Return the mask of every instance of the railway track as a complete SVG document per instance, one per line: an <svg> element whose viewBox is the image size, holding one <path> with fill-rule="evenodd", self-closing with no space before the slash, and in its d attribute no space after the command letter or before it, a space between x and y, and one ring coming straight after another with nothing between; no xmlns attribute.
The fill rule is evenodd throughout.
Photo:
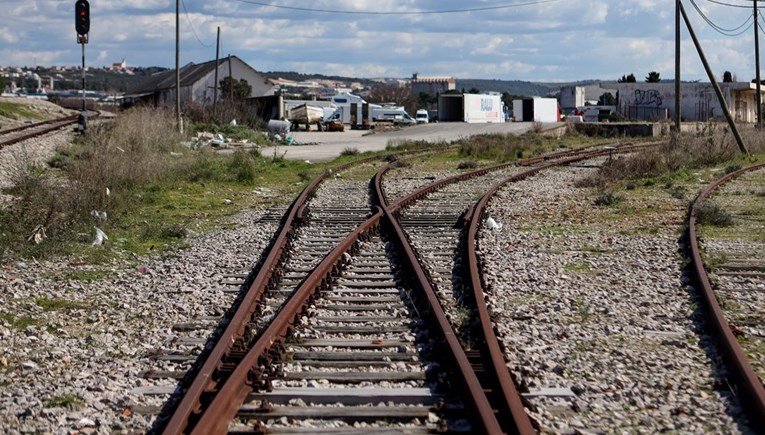
<svg viewBox="0 0 765 435"><path fill-rule="evenodd" d="M709 322L714 330L730 369L730 377L735 383L735 392L739 395L752 423L762 428L765 424L765 361L763 357L765 338L762 317L765 304L765 259L763 255L763 211L762 204L764 163L733 172L713 182L699 194L692 206L689 222L690 255L692 259L701 294L709 312ZM732 229L716 236L715 225L709 218L704 226L699 223L706 206L715 205L721 208L720 213L732 213L732 222L721 223L725 225L733 225ZM715 209L706 209L706 213L716 213ZM702 255L702 244L706 255Z"/></svg>
<svg viewBox="0 0 765 435"><path fill-rule="evenodd" d="M20 142L44 135L51 132L76 124L79 115L73 115L62 117L21 126L0 131L0 149ZM91 119L97 118L99 116L97 112Z"/></svg>
<svg viewBox="0 0 765 435"><path fill-rule="evenodd" d="M321 399L293 394L291 402L287 394L257 397L258 391L272 391L274 385L295 388L308 382L328 382L328 377L340 382L365 385L364 392L349 395L352 404L386 397L411 406L413 400L418 404L402 426L395 426L395 431L450 430L476 430L493 434L502 431L517 432L518 428L501 428L496 415L483 390L489 378L483 379L483 387L471 365L471 361L454 333L426 272L422 268L408 243L403 243L403 233L389 208L382 203L383 209L376 212L326 255L327 251L338 239L326 236L327 228L317 230L321 237L311 242L321 246L317 252L310 243L295 251L320 258L318 265L302 260L298 262L300 271L307 272L314 266L312 274L292 276L298 269L263 266L261 270L275 271L285 282L274 298L261 300L261 296L269 291L264 288L253 302L242 302L252 310L243 316L252 319L245 327L232 328L233 320L229 323L228 329L243 329L246 339L228 338L217 341L225 350L214 350L209 354L235 355L237 361L209 356L200 373L168 421L163 426L165 433L193 433L222 432L229 429L245 430L237 426L229 426L231 419L238 415L240 422L246 421L248 430L261 431L275 429L281 423L322 416L337 425L340 420L346 429L373 421L379 426L392 420L390 410L356 408L339 418L337 410L309 411L293 405L314 402ZM428 352L416 356L408 366L383 359L374 363L391 366L387 371L398 375L382 375L377 371L362 371L334 377L322 370L325 363L349 367L376 366L367 360L369 349L401 350L407 360L418 347L408 348L411 338L434 337L427 340L446 344L452 355L445 360L423 364L417 362L427 357ZM372 264L382 267L382 271L370 267L352 268L356 263L367 264L353 256L363 240L377 236L383 214L387 216L385 227L390 226L402 249L391 264L390 253L381 251L382 241L370 243L378 249L360 257L374 257ZM389 321L395 323L393 334L403 335L400 342L387 338L370 338L382 332L370 329L370 325L344 325L326 314L337 311L343 314L338 318L360 317L366 321ZM431 392L417 399L395 392L383 393L375 382L382 382L380 376L401 376L416 387ZM471 177L478 177L510 166L502 165L490 170L484 169L427 186L405 200L399 200L392 209L399 209L405 203L441 186ZM292 207L285 221L288 228L291 217L299 216L306 222L321 221L319 209L314 210L299 199ZM334 353L334 347L342 347L340 338L326 339L326 334L359 334L359 338L346 346L363 348L357 361L354 352L344 352L346 360ZM468 410L468 414L479 416L466 422L432 412L441 409ZM439 398L433 394L440 389L432 383L434 378L458 388ZM344 217L349 211L347 205L345 209L329 208L331 220L347 222ZM436 316L424 323L436 326L427 335L416 329L427 315ZM451 403L445 397L458 395L458 391L470 391L463 403ZM417 318L409 319L406 326L393 318L413 311L417 313ZM305 365L291 360L305 358L308 354L324 358ZM398 268L407 277L416 277L414 289L406 287L412 282L400 280L402 273L389 274ZM362 278L364 289L350 283L370 272L373 278ZM381 171L376 178L377 198L382 198L380 178L385 171ZM449 377L427 367L448 367ZM274 401L291 403L290 409L272 406ZM250 288L260 287L265 280L257 276ZM358 207L352 224L358 224L363 207ZM520 432L531 432L528 421ZM287 347L287 336L297 341ZM310 315L314 308L324 315ZM316 182L305 191L316 190ZM350 273L351 279L343 278L342 273ZM240 408L245 399L253 402ZM278 289L281 285L272 283L269 287ZM307 432L315 428L315 423L311 422ZM279 419L268 418L269 411ZM349 231L344 226L337 234ZM338 284L340 290L335 290L332 283ZM388 258L389 265L384 265L384 258ZM289 294L289 299L277 299ZM348 264L350 272L343 271ZM335 195L344 199L348 195ZM297 367L299 372L289 372Z"/></svg>

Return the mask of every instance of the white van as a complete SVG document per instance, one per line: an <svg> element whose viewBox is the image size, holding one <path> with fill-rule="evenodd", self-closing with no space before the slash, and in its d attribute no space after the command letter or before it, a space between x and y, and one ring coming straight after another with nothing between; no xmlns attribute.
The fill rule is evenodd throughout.
<svg viewBox="0 0 765 435"><path fill-rule="evenodd" d="M426 123L430 122L429 121L428 111L425 109L420 109L416 111L415 118L417 124Z"/></svg>

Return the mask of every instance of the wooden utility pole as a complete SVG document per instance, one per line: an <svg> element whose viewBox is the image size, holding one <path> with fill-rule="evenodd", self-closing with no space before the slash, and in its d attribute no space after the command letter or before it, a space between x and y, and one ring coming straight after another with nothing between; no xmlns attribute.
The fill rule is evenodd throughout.
<svg viewBox="0 0 765 435"><path fill-rule="evenodd" d="M756 99L757 127L762 129L762 108L761 85L759 50L759 29L758 4L757 6L758 0L753 0L754 30L755 55L756 73Z"/></svg>
<svg viewBox="0 0 765 435"><path fill-rule="evenodd" d="M213 103L213 115L214 119L218 119L215 118L217 106L218 84L219 55L220 47L220 27L217 28L216 51L215 71L214 78L214 83L213 90L214 94Z"/></svg>
<svg viewBox="0 0 765 435"><path fill-rule="evenodd" d="M737 142L738 146L742 153L750 155L739 133L734 120L731 114L723 94L707 60L700 44L692 27L691 23L683 6L682 1L678 1L678 7L691 37L697 50L698 54L718 98L719 103L728 122L730 128Z"/></svg>
<svg viewBox="0 0 765 435"><path fill-rule="evenodd" d="M180 0L176 0L176 45L175 56L176 78L176 120L178 131L183 134L183 129L181 117L180 90L180 47L179 12Z"/></svg>
<svg viewBox="0 0 765 435"><path fill-rule="evenodd" d="M680 133L681 123L681 87L680 83L681 77L681 41L680 4L680 0L676 0L675 29L676 36L675 47L675 129L676 133Z"/></svg>

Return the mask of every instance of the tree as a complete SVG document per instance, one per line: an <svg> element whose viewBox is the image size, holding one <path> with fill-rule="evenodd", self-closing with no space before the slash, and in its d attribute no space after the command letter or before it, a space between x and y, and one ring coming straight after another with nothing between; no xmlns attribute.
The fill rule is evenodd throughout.
<svg viewBox="0 0 765 435"><path fill-rule="evenodd" d="M616 100L614 96L609 92L603 93L600 97L598 101L598 105L607 105L611 106L616 105Z"/></svg>
<svg viewBox="0 0 765 435"><path fill-rule="evenodd" d="M230 77L227 77L220 81L220 91L223 98L235 101L241 101L252 96L252 88L245 79L241 79L237 80Z"/></svg>
<svg viewBox="0 0 765 435"><path fill-rule="evenodd" d="M635 83L636 81L635 75L631 73L628 75L624 75L619 79L616 81L619 83Z"/></svg>
<svg viewBox="0 0 765 435"><path fill-rule="evenodd" d="M651 71L645 79L645 82L652 83L657 83L661 81L660 74L660 73L655 71Z"/></svg>
<svg viewBox="0 0 765 435"><path fill-rule="evenodd" d="M381 85L372 88L367 99L371 103L390 103L403 106L408 113L415 113L419 103L419 96L412 93L410 87L404 87L393 84L391 85Z"/></svg>
<svg viewBox="0 0 765 435"><path fill-rule="evenodd" d="M4 76L0 76L0 90L2 90L2 92L5 92L6 80Z"/></svg>
<svg viewBox="0 0 765 435"><path fill-rule="evenodd" d="M467 92L467 93L472 94L480 94L481 92L478 88L474 87L471 87Z"/></svg>
<svg viewBox="0 0 765 435"><path fill-rule="evenodd" d="M735 81L735 79L730 71L725 71L723 74L723 82L726 83L731 83Z"/></svg>

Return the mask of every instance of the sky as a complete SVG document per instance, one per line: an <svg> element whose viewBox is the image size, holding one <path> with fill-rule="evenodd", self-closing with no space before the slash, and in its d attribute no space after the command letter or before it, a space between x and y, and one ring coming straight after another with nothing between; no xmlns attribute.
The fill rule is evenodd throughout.
<svg viewBox="0 0 765 435"><path fill-rule="evenodd" d="M562 82L591 79L612 80L633 73L640 82L652 71L658 71L663 79L673 79L675 66L675 2L666 0L322 0L180 0L180 65L215 60L217 28L221 31L220 56L236 55L258 71L291 71L362 78L428 76L449 76L461 79L487 79ZM90 0L91 24L88 43L85 47L86 67L101 67L124 60L130 66L175 68L176 0ZM83 55L74 30L74 0L3 0L3 14L0 23L0 66L26 66L81 65ZM718 79L728 70L740 81L748 81L756 76L752 0L681 0L712 69ZM683 80L709 80L687 30L683 24L681 73ZM759 17L760 36L765 25L765 19Z"/></svg>

